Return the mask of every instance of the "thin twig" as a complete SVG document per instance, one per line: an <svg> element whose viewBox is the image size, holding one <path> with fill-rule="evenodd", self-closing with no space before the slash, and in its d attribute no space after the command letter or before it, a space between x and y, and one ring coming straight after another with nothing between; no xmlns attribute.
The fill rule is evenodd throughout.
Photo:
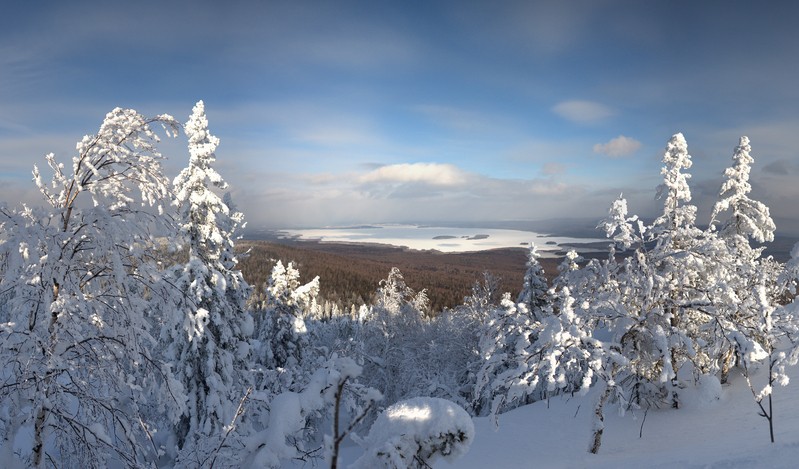
<svg viewBox="0 0 799 469"><path fill-rule="evenodd" d="M219 452L223 446L226 440L230 434L235 428L235 423L238 418L244 413L244 404L248 398L252 391L252 387L249 387L244 395L240 401L239 405L235 414L233 418L217 448L215 449L213 458L209 466L209 469L213 468Z"/></svg>

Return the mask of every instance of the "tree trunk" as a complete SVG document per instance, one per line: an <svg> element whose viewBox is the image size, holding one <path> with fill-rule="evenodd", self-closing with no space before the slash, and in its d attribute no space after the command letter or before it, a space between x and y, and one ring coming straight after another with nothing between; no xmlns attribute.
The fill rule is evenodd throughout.
<svg viewBox="0 0 799 469"><path fill-rule="evenodd" d="M56 333L56 329L58 318L58 311L52 311L50 317L48 328L50 342L48 348L45 352L45 361L46 365L45 374L41 382L43 387L39 392L43 395L41 404L37 411L34 426L33 466L37 468L43 467L44 463L46 422L49 414L47 406L49 406L52 395L52 390L49 382L52 378L50 372L53 368L52 363L58 339ZM60 286L57 280L53 278L53 302L57 301L59 294Z"/></svg>
<svg viewBox="0 0 799 469"><path fill-rule="evenodd" d="M604 418L603 409L610 395L612 387L606 383L605 388L595 408L594 415L592 443L589 450L592 454L596 454L599 450L604 429Z"/></svg>

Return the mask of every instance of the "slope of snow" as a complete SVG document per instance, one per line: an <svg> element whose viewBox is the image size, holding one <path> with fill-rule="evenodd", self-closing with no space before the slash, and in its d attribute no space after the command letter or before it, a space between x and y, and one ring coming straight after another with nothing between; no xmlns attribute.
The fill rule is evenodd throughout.
<svg viewBox="0 0 799 469"><path fill-rule="evenodd" d="M776 387L774 392L775 444L770 443L767 420L758 415L759 410L743 377L739 375L730 377L730 383L722 386L719 393L718 384L683 391L685 405L679 409L651 410L646 416L641 412L629 412L622 416L611 406L606 406L603 442L598 455L588 453L593 409L599 393L596 388L584 396L563 396L519 408L499 416L499 429L495 428L488 418L475 418L475 438L468 453L456 461L438 461L433 465L436 469L577 468L790 468L799 467L799 371L794 367L791 371L792 383L785 387ZM344 449L341 467L346 467L361 455L359 447L351 445ZM762 381L766 376L756 376Z"/></svg>
<svg viewBox="0 0 799 469"><path fill-rule="evenodd" d="M775 444L770 443L766 419L758 415L759 410L743 377L736 376L723 386L718 400L712 389L685 390L687 403L680 409L651 410L645 417L640 411L621 416L611 408L606 410L603 442L598 455L588 453L593 407L598 397L597 390L592 390L586 397L560 397L526 406L500 416L497 432L487 418L475 418L476 436L468 455L452 464L438 463L435 468L519 468L532 467L565 468L585 467L600 468L636 467L663 468L748 468L755 467L786 468L799 466L799 388L796 383L799 373L793 369L794 384L787 387L776 387L774 396Z"/></svg>

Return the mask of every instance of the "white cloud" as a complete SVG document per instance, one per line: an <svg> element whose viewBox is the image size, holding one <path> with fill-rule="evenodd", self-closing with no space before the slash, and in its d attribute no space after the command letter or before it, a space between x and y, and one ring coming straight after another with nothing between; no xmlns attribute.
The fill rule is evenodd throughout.
<svg viewBox="0 0 799 469"><path fill-rule="evenodd" d="M615 111L606 106L596 102L579 100L562 101L555 105L552 109L556 114L563 118L577 123L584 124L597 122L611 117L615 115Z"/></svg>
<svg viewBox="0 0 799 469"><path fill-rule="evenodd" d="M429 163L408 163L383 166L368 173L359 178L361 183L419 183L437 186L455 186L465 183L468 179L467 174L453 165L449 164Z"/></svg>
<svg viewBox="0 0 799 469"><path fill-rule="evenodd" d="M605 143L599 143L594 145L593 150L595 153L599 153L614 158L630 155L636 151L641 147L641 142L638 141L632 138L621 135Z"/></svg>

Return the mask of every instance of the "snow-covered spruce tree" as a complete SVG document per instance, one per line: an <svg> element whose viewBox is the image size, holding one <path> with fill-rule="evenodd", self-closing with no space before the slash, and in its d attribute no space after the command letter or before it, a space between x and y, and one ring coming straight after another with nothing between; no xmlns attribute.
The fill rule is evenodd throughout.
<svg viewBox="0 0 799 469"><path fill-rule="evenodd" d="M27 466L105 467L112 461L132 468L151 464L157 458L138 405L149 390L169 384L150 354L155 343L144 315L152 302L152 288L159 274L154 267L160 208L169 188L161 170L153 124L164 126L168 133L178 130L176 121L168 115L147 118L132 110L117 108L107 114L97 134L85 136L78 144L69 170L51 154L46 157L53 177L47 185L36 166L33 175L46 204L43 209L0 209L0 293L0 360L2 364L0 431L3 437L5 465L18 457ZM151 393L174 414L182 403L172 390Z"/></svg>
<svg viewBox="0 0 799 469"><path fill-rule="evenodd" d="M544 393L538 386L538 380L523 381L529 366L536 367L528 356L529 350L544 321L553 315L552 295L548 288L535 246L531 244L524 281L516 303L512 302L508 294L504 295L499 305L491 307L486 318L478 327L478 354L473 365L475 378L471 407L473 414L482 415L490 412L492 416L531 401L540 399ZM473 289L476 294L470 300L479 309L491 304L483 290L489 290L489 277L482 286L477 283Z"/></svg>
<svg viewBox="0 0 799 469"><path fill-rule="evenodd" d="M178 265L167 274L168 281L178 292L164 309L165 318L161 338L166 345L165 357L172 366L176 378L184 387L188 397L186 409L175 431L180 449L179 462L186 465L201 465L210 447L206 440L221 438L224 427L232 422L246 387L241 373L247 369L253 321L244 306L250 289L236 267L237 261L234 252L234 239L243 222L242 213L233 212L211 188L224 189L228 186L212 166L219 140L209 133L203 101L199 101L195 106L185 128L190 156L189 166L180 172L173 183L182 239L188 246L188 261L183 265Z"/></svg>
<svg viewBox="0 0 799 469"><path fill-rule="evenodd" d="M517 299L517 303L521 303L525 305L528 311L532 316L533 320L540 321L545 317L552 314L552 300L543 268L538 260L538 254L535 245L531 243L528 254L527 268L524 278L522 288Z"/></svg>
<svg viewBox="0 0 799 469"><path fill-rule="evenodd" d="M573 284L571 277L575 272L579 272L580 270L579 262L583 261L583 259L574 249L570 249L566 254L561 262L558 266L558 275L553 280L553 290L557 291L563 288Z"/></svg>
<svg viewBox="0 0 799 469"><path fill-rule="evenodd" d="M489 413L495 418L497 414L534 400L543 399L553 395L587 390L593 382L595 374L602 371L603 344L592 337L599 317L595 312L602 309L613 295L609 295L603 279L608 277L606 267L594 259L585 268L579 269L577 252L570 251L559 268L560 274L554 281L554 287L538 297L547 299L533 306L538 310L531 314L525 302L514 303L506 296L499 307L495 308L480 329L479 358L472 409L476 413ZM579 292L577 296L572 294L572 288ZM521 300L531 295L520 295Z"/></svg>
<svg viewBox="0 0 799 469"><path fill-rule="evenodd" d="M304 318L316 316L319 309L317 301L319 290L319 276L303 286L300 282L300 274L291 261L286 267L279 260L272 269L266 289L266 298L263 305L259 307L261 311L258 322L256 335L262 349L259 353L259 357L268 368L292 369L298 367L303 360L303 354L308 345L307 329Z"/></svg>
<svg viewBox="0 0 799 469"><path fill-rule="evenodd" d="M499 305L495 306L483 325L479 329L478 358L476 362L475 380L471 406L473 415L496 415L525 403L525 399L536 391L536 385L526 386L518 385L519 375L527 371L525 358L535 329L540 327L540 322L534 320L523 303L516 304L510 298L510 294L505 294ZM514 396L507 396L513 386L517 391Z"/></svg>
<svg viewBox="0 0 799 469"><path fill-rule="evenodd" d="M663 213L648 227L633 217L627 217L626 202L621 197L614 203L607 220L601 224L622 249L634 246L635 252L618 263L613 255L609 259L610 284L617 290L616 299L606 302L604 323L608 325L623 354L630 364L619 372L630 395L628 401L635 405L679 405L679 389L685 385L677 375L687 363L694 376L716 372L717 358L711 352L717 349L715 340L726 340L714 333L712 326L715 322L714 295L719 283L721 264L717 261L726 251L725 246L712 233L704 232L694 225L696 207L689 204L691 197L688 181L690 175L682 172L692 166L685 139L677 133L669 140L664 155L662 172L664 180L657 193L664 199Z"/></svg>
<svg viewBox="0 0 799 469"><path fill-rule="evenodd" d="M586 392L593 383L595 373L602 373L604 350L604 344L592 337L595 324L582 306L577 310L568 286L558 290L554 306L557 313L543 316L541 320L533 320L522 303L515 304L506 296L497 312L491 316L484 331L494 333L483 335L480 345L483 363L477 374L474 410L488 412L495 420L497 414L530 402L563 393Z"/></svg>
<svg viewBox="0 0 799 469"><path fill-rule="evenodd" d="M725 239L732 241L736 246L740 243L742 249L749 248L749 239L759 242L773 241L776 227L770 215L769 208L760 202L750 199L748 195L751 191L749 177L754 159L750 154L751 150L749 137L741 136L733 155L733 166L726 169L724 174L726 178L720 190L720 200L714 205L710 224L715 229L717 225L720 236ZM728 218L724 220L719 220L720 214L729 212Z"/></svg>
<svg viewBox="0 0 799 469"><path fill-rule="evenodd" d="M719 315L723 320L728 340L723 344L721 381L725 383L730 369L737 359L736 349L751 349L755 344L738 344L745 336L748 341L757 341L763 337L756 332L763 315L762 302L767 299L775 306L778 300L777 275L770 260L761 258L764 247L753 248L750 244L751 240L760 243L773 241L775 226L768 209L763 203L750 199L748 195L751 190L749 176L754 160L750 154L751 148L748 137L742 136L733 152L733 165L725 170L724 174L726 178L721 187L719 200L714 206L710 223L710 230L718 230L718 236L726 242L729 252L717 262L723 262L726 270L723 287L718 289L718 296L724 300L718 302ZM768 347L767 343L758 343L758 347ZM765 292L766 296L760 299L760 292ZM726 220L720 217L727 213ZM735 340L732 339L731 333L735 333Z"/></svg>

